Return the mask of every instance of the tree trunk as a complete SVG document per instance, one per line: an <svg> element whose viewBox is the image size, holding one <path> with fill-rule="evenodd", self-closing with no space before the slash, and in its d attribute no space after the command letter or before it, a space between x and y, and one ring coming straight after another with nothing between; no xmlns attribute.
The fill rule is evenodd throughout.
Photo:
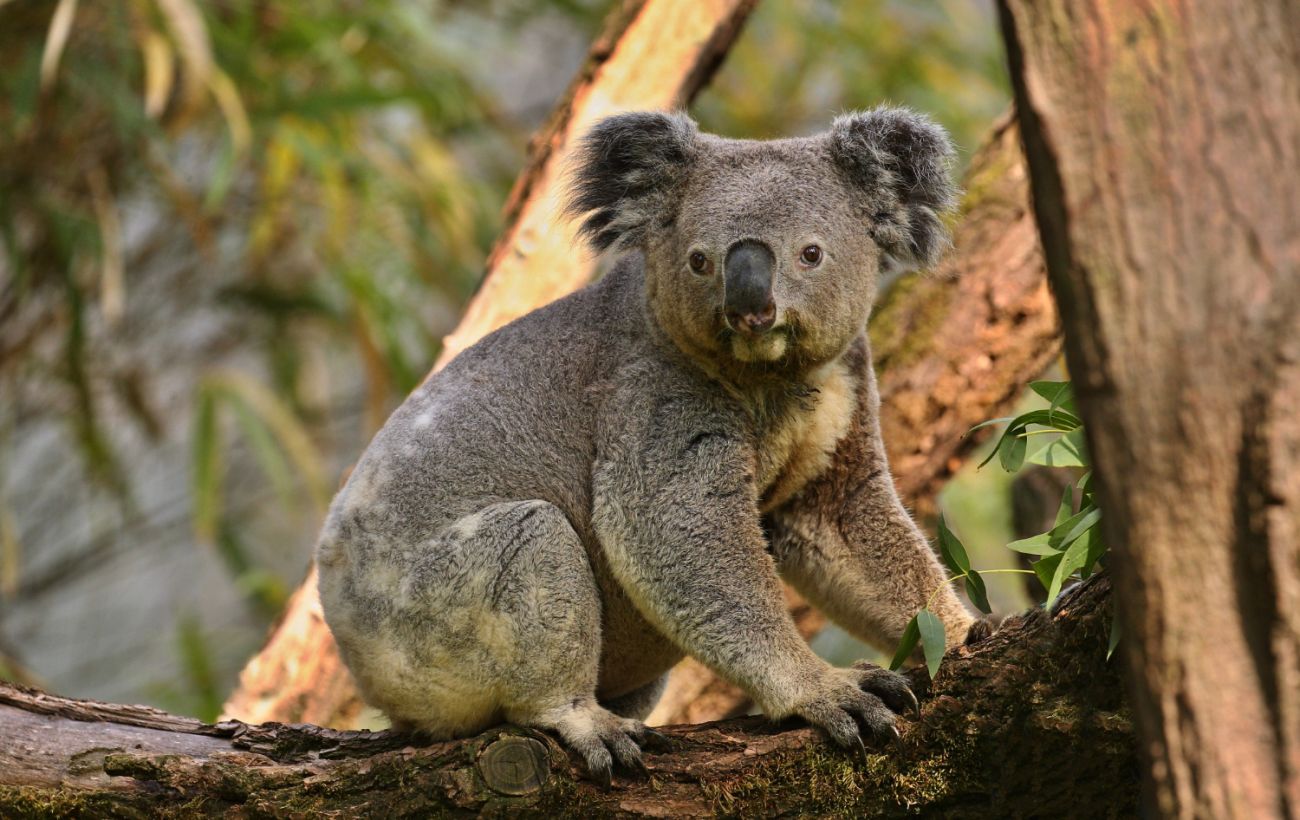
<svg viewBox="0 0 1300 820"><path fill-rule="evenodd" d="M1292 0L1148 0L1001 0L1001 10L1047 264L1062 312L1067 353L1093 455L1124 625L1124 650L1146 764L1149 807L1164 817L1300 817L1300 319L1300 7Z"/></svg>
<svg viewBox="0 0 1300 820"><path fill-rule="evenodd" d="M583 779L577 764L547 735L502 726L467 740L431 743L398 732L340 732L311 726L247 725L233 720L210 726L150 709L67 700L0 683L0 793L0 816L320 816L565 816L682 817L709 816L943 816L951 819L1078 815L1083 805L1091 817L1132 816L1138 801L1136 750L1115 667L1105 661L1109 621L1109 581L1101 575L1065 593L1053 616L1038 609L1012 620L988 641L951 651L933 684L922 668L911 673L923 707L918 721L899 719L902 739L897 745L852 754L833 748L813 729L752 718L665 730L666 740L646 755L650 780L619 776L608 792Z"/></svg>

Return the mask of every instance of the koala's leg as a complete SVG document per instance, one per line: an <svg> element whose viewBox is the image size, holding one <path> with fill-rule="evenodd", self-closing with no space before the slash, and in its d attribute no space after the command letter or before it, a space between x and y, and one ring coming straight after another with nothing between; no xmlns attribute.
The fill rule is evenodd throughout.
<svg viewBox="0 0 1300 820"><path fill-rule="evenodd" d="M667 686L669 674L665 673L655 680L635 690L603 702L604 706L610 711L618 715L643 721L653 710L662 696Z"/></svg>
<svg viewBox="0 0 1300 820"><path fill-rule="evenodd" d="M873 413L866 412L874 401L861 408L848 436L840 444L831 465L823 475L806 486L794 500L768 516L772 550L782 576L831 619L862 640L889 650L896 644L910 619L926 604L943 621L948 647L963 643L975 620L947 582L948 576L924 536L898 498Z"/></svg>
<svg viewBox="0 0 1300 820"><path fill-rule="evenodd" d="M598 704L595 695L600 656L601 602L587 553L565 515L550 502L528 501L494 504L450 524L428 544L407 552L375 543L375 549L351 551L357 564L346 574L322 560L322 600L344 656L368 700L385 711L396 725L418 728L439 737L470 735L502 720L554 731L584 757L594 777L608 781L613 757L625 766L641 768L640 751L634 740L645 731L642 722L617 716Z"/></svg>
<svg viewBox="0 0 1300 820"><path fill-rule="evenodd" d="M735 417L693 408L690 395L679 392L649 411L639 407L620 415L619 435L611 439L594 476L594 523L612 573L647 620L684 650L751 694L770 718L798 715L825 729L842 746L861 744L863 731L877 739L897 737L893 712L911 706L906 684L900 676L834 669L815 655L798 633L786 609L780 583L759 523L752 454ZM657 424L668 415L672 423Z"/></svg>

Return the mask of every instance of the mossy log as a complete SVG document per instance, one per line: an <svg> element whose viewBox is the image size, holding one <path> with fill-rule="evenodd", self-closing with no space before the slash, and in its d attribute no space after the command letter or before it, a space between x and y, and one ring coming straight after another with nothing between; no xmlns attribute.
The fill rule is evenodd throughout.
<svg viewBox="0 0 1300 820"><path fill-rule="evenodd" d="M1105 659L1110 624L1109 581L1100 575L1066 592L1051 615L1037 609L1011 619L987 641L950 651L933 682L922 668L909 673L923 706L917 720L900 719L901 743L849 753L832 746L817 731L795 722L773 724L761 716L666 729L663 742L646 752L650 778L618 776L608 792L584 778L580 767L549 735L503 726L465 740L436 743L398 732L335 731L307 725L203 723L147 708L62 699L25 688L0 686L0 817L90 816L233 816L237 817L404 816L793 816L1096 817L1132 815L1138 802L1138 767L1131 723L1114 663Z"/></svg>

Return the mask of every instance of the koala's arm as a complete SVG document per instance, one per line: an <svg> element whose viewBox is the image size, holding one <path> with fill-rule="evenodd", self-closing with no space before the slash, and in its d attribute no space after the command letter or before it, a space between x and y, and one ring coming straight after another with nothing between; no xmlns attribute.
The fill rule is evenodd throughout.
<svg viewBox="0 0 1300 820"><path fill-rule="evenodd" d="M748 691L769 716L780 717L794 713L813 719L805 707L837 686L832 669L811 651L798 633L784 605L780 582L759 522L752 456L733 420L697 412L688 399L660 400L656 408L630 411L643 417L608 437L594 475L594 524L612 572L646 619L688 653Z"/></svg>
<svg viewBox="0 0 1300 820"><path fill-rule="evenodd" d="M896 644L909 620L929 601L929 608L943 620L948 647L964 643L975 619L957 596L927 540L900 501L891 476L878 426L876 389L865 344L860 342L847 356L859 380L858 405L848 433L840 442L827 471L804 488L797 498L771 514L772 546L781 574L827 616L860 639L887 649Z"/></svg>

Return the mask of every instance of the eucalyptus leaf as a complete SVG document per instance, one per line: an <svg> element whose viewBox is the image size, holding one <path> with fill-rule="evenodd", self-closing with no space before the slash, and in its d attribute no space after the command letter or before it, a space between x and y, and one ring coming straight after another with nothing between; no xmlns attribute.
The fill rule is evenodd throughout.
<svg viewBox="0 0 1300 820"><path fill-rule="evenodd" d="M1063 409L1050 410L1046 409L1041 409L1027 412L1015 417L1008 426L1023 428L1031 424L1056 429L1062 432L1068 432L1082 426L1082 421L1074 414Z"/></svg>
<svg viewBox="0 0 1300 820"><path fill-rule="evenodd" d="M1007 549L1024 554L1045 556L1055 554L1059 551L1053 547L1050 542L1051 532L1046 532L1024 539L1018 540L1007 544Z"/></svg>
<svg viewBox="0 0 1300 820"><path fill-rule="evenodd" d="M1050 402L1052 410L1062 408L1070 412L1075 412L1072 384L1068 381L1035 381L1030 383L1030 388L1037 394Z"/></svg>
<svg viewBox="0 0 1300 820"><path fill-rule="evenodd" d="M1101 516L1101 510L1093 506L1087 506L1074 516L1051 531L1051 544L1059 550L1065 550L1086 531L1095 525Z"/></svg>
<svg viewBox="0 0 1300 820"><path fill-rule="evenodd" d="M927 609L922 609L915 618L919 631L927 667L932 678L936 675L941 663L946 648L944 627L942 621L932 612Z"/></svg>
<svg viewBox="0 0 1300 820"><path fill-rule="evenodd" d="M941 514L938 523L938 545L941 556L946 566L955 574L962 575L970 570L970 561L963 544L947 526L944 518Z"/></svg>
<svg viewBox="0 0 1300 820"><path fill-rule="evenodd" d="M1057 552L1053 553L1032 564L1032 568L1044 589L1049 589L1056 571L1063 557L1063 553Z"/></svg>
<svg viewBox="0 0 1300 820"><path fill-rule="evenodd" d="M1074 513L1073 504L1073 487L1067 486L1063 492L1062 500L1057 513L1054 524L1054 528L1062 524Z"/></svg>
<svg viewBox="0 0 1300 820"><path fill-rule="evenodd" d="M1052 467L1083 467L1088 465L1082 427L1078 428L1051 441L1027 459L1032 463Z"/></svg>
<svg viewBox="0 0 1300 820"><path fill-rule="evenodd" d="M992 610L987 595L987 590L984 580L976 570L970 569L964 582L967 594L973 604L981 611L986 614L991 614Z"/></svg>
<svg viewBox="0 0 1300 820"><path fill-rule="evenodd" d="M1064 582L1077 570L1083 566L1087 553L1088 545L1085 539L1076 539L1063 554L1054 571L1048 589L1048 593L1045 607L1050 610L1059 595Z"/></svg>
<svg viewBox="0 0 1300 820"><path fill-rule="evenodd" d="M1079 538L1086 543L1086 554L1083 565L1080 569L1081 577L1086 578L1092 574L1096 565L1105 555L1107 551L1106 546L1102 538L1100 528L1095 525Z"/></svg>
<svg viewBox="0 0 1300 820"><path fill-rule="evenodd" d="M1000 417L998 418L990 419L975 425L968 430L966 435L969 435L974 432L985 427L1011 421L1016 417Z"/></svg>
<svg viewBox="0 0 1300 820"><path fill-rule="evenodd" d="M1014 472L1020 469L1024 462L1027 449L1027 440L1020 435L1006 435L1000 442L998 448L998 454L1001 465L1008 472Z"/></svg>
<svg viewBox="0 0 1300 820"><path fill-rule="evenodd" d="M898 670L907 660L911 656L919 642L920 634L918 623L918 618L914 616L908 623L901 637L894 656L890 664L890 670Z"/></svg>

